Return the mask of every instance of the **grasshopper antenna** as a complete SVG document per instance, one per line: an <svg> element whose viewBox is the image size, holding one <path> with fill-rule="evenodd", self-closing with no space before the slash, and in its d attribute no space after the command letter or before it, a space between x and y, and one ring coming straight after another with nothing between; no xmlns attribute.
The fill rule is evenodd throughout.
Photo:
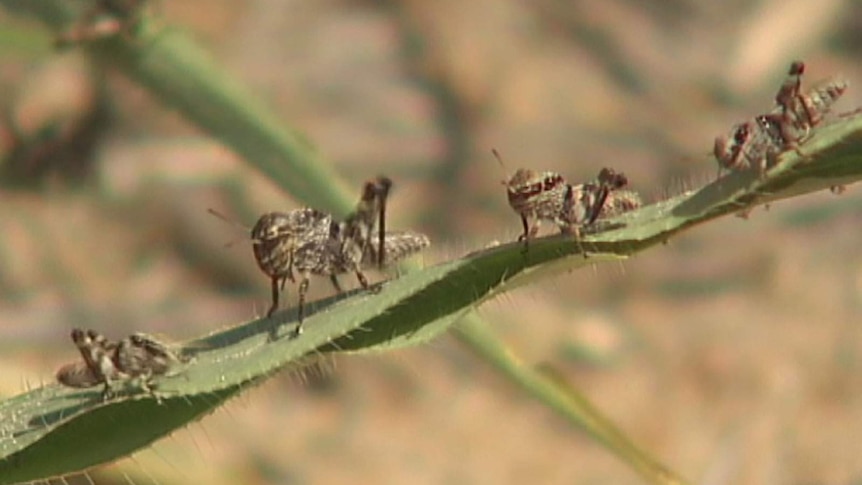
<svg viewBox="0 0 862 485"><path fill-rule="evenodd" d="M241 229L247 233L251 233L251 228L234 220L219 212L211 208L207 208L207 212L212 215L224 222L234 227L234 228ZM239 240L235 239L224 244L224 247L227 248L233 247Z"/></svg>
<svg viewBox="0 0 862 485"><path fill-rule="evenodd" d="M504 178L501 183L504 185L508 185L508 181L510 177L505 164L499 152L496 148L492 148L491 151L495 159L496 159L502 170L504 175Z"/></svg>
<svg viewBox="0 0 862 485"><path fill-rule="evenodd" d="M386 206L389 193L392 187L392 181L387 177L381 177L379 177L379 185L378 194L380 206L378 215L379 219L378 250L379 257L378 260L378 267L383 268L385 261L385 236Z"/></svg>

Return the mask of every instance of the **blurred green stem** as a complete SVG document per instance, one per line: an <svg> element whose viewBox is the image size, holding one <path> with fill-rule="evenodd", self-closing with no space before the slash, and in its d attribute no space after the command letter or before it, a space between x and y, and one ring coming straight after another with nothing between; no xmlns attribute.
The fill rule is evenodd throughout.
<svg viewBox="0 0 862 485"><path fill-rule="evenodd" d="M558 376L553 376L524 365L511 350L489 329L488 324L480 319L474 314L469 314L456 325L458 339L467 345L481 358L489 363L515 384L537 400L555 411L569 422L582 429L627 463L643 478L649 483L657 485L679 485L687 483L635 445L589 402L584 395L570 384L566 383Z"/></svg>
<svg viewBox="0 0 862 485"><path fill-rule="evenodd" d="M160 98L164 105L178 111L187 119L224 144L299 200L313 206L340 214L348 213L353 203L341 179L332 168L300 134L287 128L255 95L221 69L201 48L178 29L164 25L156 19L144 17L133 40L118 36L84 45L94 60L103 66L116 68ZM0 5L11 11L25 13L38 18L54 30L59 31L68 27L70 15L67 0L0 0Z"/></svg>

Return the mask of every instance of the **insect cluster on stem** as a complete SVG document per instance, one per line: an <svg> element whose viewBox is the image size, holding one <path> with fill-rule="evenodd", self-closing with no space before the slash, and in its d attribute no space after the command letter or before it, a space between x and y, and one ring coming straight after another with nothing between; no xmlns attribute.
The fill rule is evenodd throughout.
<svg viewBox="0 0 862 485"><path fill-rule="evenodd" d="M364 183L358 203L350 214L339 220L330 213L309 207L283 212L267 212L260 217L250 231L254 257L259 268L270 280L271 304L266 313L269 318L278 309L280 295L288 281L298 285L297 324L291 335L296 338L302 333L306 299L312 276L327 276L338 293L342 289L337 276L353 272L363 290L372 288L363 271L372 267L380 268L413 255L431 244L427 235L410 231L386 231L386 207L393 184L389 177L379 176ZM715 138L713 154L721 170L756 170L762 177L777 161L777 157L788 150L799 150L849 86L843 78L830 78L803 92L804 62L792 63L774 98L775 105L772 110L736 124L726 133ZM520 217L523 231L518 237L526 250L531 239L537 237L542 222L551 222L562 233L580 239L583 232L607 228L598 223L643 206L639 193L626 189L629 181L625 175L610 168L602 168L594 180L573 184L556 172L520 168L504 181L509 205ZM75 329L70 333L81 359L60 368L55 377L62 385L75 388L103 386L102 399L114 396L114 383L135 380L141 389L154 395L154 378L169 374L177 365L189 361L168 345L146 334L135 333L114 343L94 330ZM133 34L140 21L141 9L146 0L96 0L94 9L84 14L78 23L57 38L58 44L78 43L120 34ZM494 156L503 164L495 149Z"/></svg>

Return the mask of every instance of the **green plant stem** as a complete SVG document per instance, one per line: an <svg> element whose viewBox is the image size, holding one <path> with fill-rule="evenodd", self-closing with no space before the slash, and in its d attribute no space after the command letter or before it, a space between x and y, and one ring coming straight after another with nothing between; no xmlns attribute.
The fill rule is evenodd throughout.
<svg viewBox="0 0 862 485"><path fill-rule="evenodd" d="M349 212L353 202L341 178L314 148L297 132L290 129L261 103L260 99L216 65L207 53L178 29L166 26L146 16L132 39L117 36L83 46L99 64L119 70L158 97L165 106L175 109L187 119L231 149L251 166L259 170L299 200L307 204L339 214ZM70 14L66 0L0 0L1 5L14 12L26 13L38 18L57 32L67 27Z"/></svg>
<svg viewBox="0 0 862 485"><path fill-rule="evenodd" d="M625 462L647 482L656 485L681 485L687 483L635 445L579 391L558 379L551 378L532 368L524 365L510 349L473 313L464 317L458 324L457 338L469 347L480 357L528 394L563 417L569 422L582 429Z"/></svg>

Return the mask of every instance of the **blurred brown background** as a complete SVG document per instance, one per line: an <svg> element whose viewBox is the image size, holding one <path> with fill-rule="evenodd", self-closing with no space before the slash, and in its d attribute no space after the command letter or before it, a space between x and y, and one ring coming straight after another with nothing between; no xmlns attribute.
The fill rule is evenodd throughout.
<svg viewBox="0 0 862 485"><path fill-rule="evenodd" d="M506 175L489 153L496 146L511 171L518 167L557 170L573 182L592 178L603 165L622 170L649 201L713 179L712 139L736 121L767 110L791 59L807 61L807 84L839 72L852 82L837 111L861 106L862 3L836 0L702 1L405 1L162 0L152 8L167 24L189 30L219 61L311 140L353 187L381 172L396 180L390 227L427 231L435 246L423 256L426 264L458 256L495 240L513 240L521 227L498 182ZM860 219L861 191L851 186L843 195L815 194L754 211L749 221L730 217L688 232L621 265L598 266L508 294L479 310L528 363L556 365L637 442L695 484L862 484L862 367ZM271 183L117 72L96 71L79 52L55 53L45 28L0 10L0 104L5 114L0 137L0 396L51 380L57 366L76 357L66 335L72 326L92 327L115 337L142 330L182 340L252 318L268 305L267 279L255 267L245 233L205 213L211 206L249 225L260 212L297 206ZM314 483L341 484L642 483L625 465L498 376L448 336L423 347L378 356L338 358L322 376L278 376L213 415L121 463L90 473L98 483ZM315 297L332 291L326 280L311 282Z"/></svg>

